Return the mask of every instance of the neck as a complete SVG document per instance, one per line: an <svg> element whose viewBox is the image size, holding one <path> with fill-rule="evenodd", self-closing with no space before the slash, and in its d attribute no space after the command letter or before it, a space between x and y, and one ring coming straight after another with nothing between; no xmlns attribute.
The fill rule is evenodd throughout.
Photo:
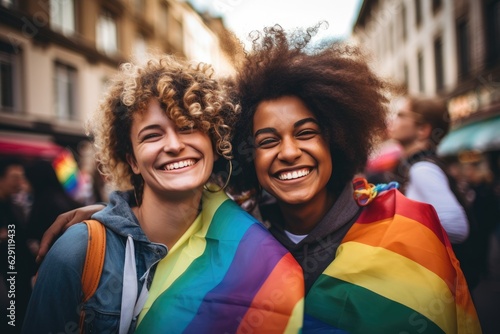
<svg viewBox="0 0 500 334"><path fill-rule="evenodd" d="M335 203L334 194L328 193L322 198L318 198L303 204L289 204L281 202L279 204L280 209L284 219L284 228L288 231L294 234L301 235L309 234L317 225Z"/></svg>
<svg viewBox="0 0 500 334"><path fill-rule="evenodd" d="M198 215L201 201L202 193L201 189L195 193L191 192L189 196L181 197L175 199L169 198L162 198L157 196L152 192L145 189L141 206L133 208L134 213L138 219L142 229L151 242L165 244L170 250L192 224Z"/></svg>
<svg viewBox="0 0 500 334"><path fill-rule="evenodd" d="M421 141L414 141L414 142L407 144L402 145L403 147L404 154L407 158L408 157L420 151L428 149L428 147L427 142Z"/></svg>

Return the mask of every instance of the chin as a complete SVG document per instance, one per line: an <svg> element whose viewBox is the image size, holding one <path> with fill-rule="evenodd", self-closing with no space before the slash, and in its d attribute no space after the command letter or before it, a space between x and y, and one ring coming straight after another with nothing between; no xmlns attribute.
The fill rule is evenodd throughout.
<svg viewBox="0 0 500 334"><path fill-rule="evenodd" d="M280 196L278 197L282 203L289 205L298 205L306 203L310 200L306 195L295 195L285 194L284 196Z"/></svg>

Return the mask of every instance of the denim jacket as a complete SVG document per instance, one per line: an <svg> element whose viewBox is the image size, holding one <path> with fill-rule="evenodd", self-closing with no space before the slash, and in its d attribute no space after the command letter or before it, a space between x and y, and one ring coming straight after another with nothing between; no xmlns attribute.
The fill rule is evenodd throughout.
<svg viewBox="0 0 500 334"><path fill-rule="evenodd" d="M168 250L164 245L150 242L140 227L128 204L130 193L115 192L110 195L110 204L104 209L94 214L92 218L98 220L106 226L106 255L99 285L95 293L85 304L81 305L82 292L81 287L81 279L87 248L88 233L86 225L82 223L70 227L54 244L40 267L38 276L28 308L22 331L24 333L69 333L78 332L81 306L85 311L85 333L118 333L120 321L124 267L127 239L133 240L138 296L147 277L147 272L160 260L166 256ZM136 324L133 320L129 332L133 331Z"/></svg>

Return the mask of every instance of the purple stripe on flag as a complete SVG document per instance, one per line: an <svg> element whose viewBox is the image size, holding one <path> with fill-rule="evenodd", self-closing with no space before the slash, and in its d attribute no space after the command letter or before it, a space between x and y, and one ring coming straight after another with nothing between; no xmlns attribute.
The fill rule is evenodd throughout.
<svg viewBox="0 0 500 334"><path fill-rule="evenodd" d="M223 315L224 321L220 323L209 323L201 320L205 317L195 316L184 332L189 333L235 333L253 299L274 268L287 252L285 248L281 247L271 235L261 226L255 224L248 229L242 239L231 264L224 278L216 287L206 294L197 312L198 315L211 314Z"/></svg>

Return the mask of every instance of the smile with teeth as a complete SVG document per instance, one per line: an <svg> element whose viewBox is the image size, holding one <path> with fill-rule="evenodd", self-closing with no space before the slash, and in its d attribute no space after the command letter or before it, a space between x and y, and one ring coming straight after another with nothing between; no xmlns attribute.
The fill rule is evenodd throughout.
<svg viewBox="0 0 500 334"><path fill-rule="evenodd" d="M189 160L179 161L174 163L168 164L164 167L164 169L169 171L172 170L180 169L186 167L191 166L195 164L195 160L191 159L187 159Z"/></svg>
<svg viewBox="0 0 500 334"><path fill-rule="evenodd" d="M283 180L288 180L300 178L306 176L310 173L310 170L306 168L301 170L285 172L281 173L278 175L278 179Z"/></svg>

